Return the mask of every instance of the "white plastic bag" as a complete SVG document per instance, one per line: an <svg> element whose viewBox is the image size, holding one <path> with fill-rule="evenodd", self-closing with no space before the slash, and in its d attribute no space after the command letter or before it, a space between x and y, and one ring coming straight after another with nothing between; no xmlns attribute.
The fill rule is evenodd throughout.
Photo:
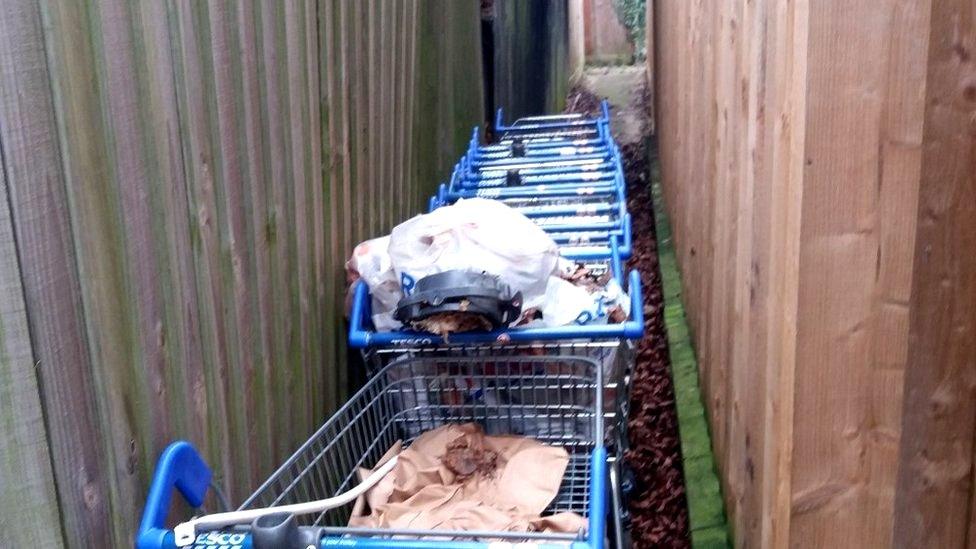
<svg viewBox="0 0 976 549"><path fill-rule="evenodd" d="M611 279L603 288L589 290L564 279L577 268L575 263L560 257L555 243L544 231L521 213L498 201L475 198L437 209L431 213L417 216L395 227L391 235L364 242L357 246L346 267L364 280L370 288L374 327L380 331L396 330L403 326L392 316L401 297L411 293L417 281L428 275L455 269L492 274L523 295L522 311L537 309L543 317L522 327L553 327L574 324L607 324L610 310L619 305L625 317L629 315L629 300L615 279Z"/></svg>
<svg viewBox="0 0 976 549"><path fill-rule="evenodd" d="M559 254L556 244L542 229L518 211L498 201L476 198L459 201L453 205L440 208L428 214L417 216L395 227L391 235L389 250L392 263L403 292L409 296L417 281L429 275L451 270L482 272L496 276L515 291L521 291L523 295L523 310L543 305L549 278L555 271Z"/></svg>
<svg viewBox="0 0 976 549"><path fill-rule="evenodd" d="M351 257L346 264L346 268L365 282L370 290L372 301L372 317L375 328L380 331L387 331L399 329L401 324L393 318L393 312L402 296L400 285L392 264L389 252L390 236L385 236L363 242L356 246Z"/></svg>
<svg viewBox="0 0 976 549"><path fill-rule="evenodd" d="M551 276L549 280L544 301L540 308L542 318L523 325L527 327L555 327L573 324L580 325L607 324L609 320L609 314L614 307L619 306L624 316L629 318L630 306L629 299L615 279L610 279L604 288L591 292L586 289L558 276Z"/></svg>

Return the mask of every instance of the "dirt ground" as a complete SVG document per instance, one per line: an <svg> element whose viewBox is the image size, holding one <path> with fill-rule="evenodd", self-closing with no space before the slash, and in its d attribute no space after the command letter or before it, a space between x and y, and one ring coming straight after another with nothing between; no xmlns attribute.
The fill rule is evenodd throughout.
<svg viewBox="0 0 976 549"><path fill-rule="evenodd" d="M595 113L599 108L599 98L606 98L611 105L611 130L621 149L627 183L628 207L632 217L635 251L627 266L639 270L642 276L645 310L645 338L639 343L628 425L631 445L625 459L633 471L633 489L629 495L633 547L640 549L656 547L691 547L672 381L663 313L663 297L658 261L649 174L649 158L654 154L653 141L646 131L648 93L644 85L643 67L602 67L587 70L579 86L570 93L567 110Z"/></svg>

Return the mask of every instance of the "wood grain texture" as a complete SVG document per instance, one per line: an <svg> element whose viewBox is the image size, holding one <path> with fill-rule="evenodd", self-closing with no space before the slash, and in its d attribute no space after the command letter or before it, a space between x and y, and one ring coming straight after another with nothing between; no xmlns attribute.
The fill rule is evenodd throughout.
<svg viewBox="0 0 976 549"><path fill-rule="evenodd" d="M623 64L632 61L634 54L634 46L627 28L620 21L613 0L583 0L583 10L585 19L584 28L584 39L585 61L590 64Z"/></svg>
<svg viewBox="0 0 976 549"><path fill-rule="evenodd" d="M0 14L0 139L6 202L0 212L0 246L8 247L0 273L8 300L0 332L7 352L0 392L15 384L23 393L0 404L21 445L14 451L4 444L0 480L27 475L34 479L0 495L0 508L15 498L20 506L0 517L0 544L58 546L64 540L104 547L130 546L156 458L168 442L183 437L198 446L233 502L240 502L348 395L344 263L357 241L380 235L419 208L447 174L482 115L480 71L471 71L480 61L478 4L335 0L256 3L194 2L17 2ZM23 511L45 528L12 532L7 525ZM436 32L420 33L436 10L442 11ZM435 63L422 62L422 44L436 48ZM426 88L443 77L464 85ZM189 511L176 504L173 518Z"/></svg>
<svg viewBox="0 0 976 549"><path fill-rule="evenodd" d="M891 529L872 525L877 515L891 514L892 501L883 499L880 492L891 489L893 470L871 470L870 461L883 460L898 434L880 431L875 414L890 406L898 406L899 397L873 403L866 397L874 387L872 334L879 329L874 307L879 291L879 186L883 186L881 144L884 139L883 112L888 92L886 66L875 61L886 58L892 40L892 2L871 3L825 2L810 5L806 94L807 105L800 249L793 449L791 538L808 540L815 545L867 544L880 541ZM912 227L903 227L898 238L912 239ZM888 335L891 340L905 340L907 332ZM883 408L873 413L872 403Z"/></svg>
<svg viewBox="0 0 976 549"><path fill-rule="evenodd" d="M91 442L90 435L99 431L99 420L94 402L94 378L89 358L67 200L56 119L46 56L41 8L36 2L9 3L0 17L0 74L1 117L0 136L3 152L3 169L11 208L18 206L13 221L18 238L18 251L22 272L33 273L22 281L40 387L48 416L58 418L47 426L55 478L58 482L58 500L62 508L76 510L62 515L61 526L66 537L77 540L84 535L95 545L111 546L109 494L104 445Z"/></svg>
<svg viewBox="0 0 976 549"><path fill-rule="evenodd" d="M8 201L8 187L4 171L0 169L0 335L0 429L4 435L0 439L0 518L0 544L11 547L22 546L64 547L68 543L59 527L59 507L38 379L30 338L25 301L16 249L15 232Z"/></svg>
<svg viewBox="0 0 976 549"><path fill-rule="evenodd" d="M586 27L587 19L586 0L567 0L568 16L568 64L569 82L574 83L582 77L586 61ZM648 2L648 11L650 11L653 2Z"/></svg>
<svg viewBox="0 0 976 549"><path fill-rule="evenodd" d="M700 374L737 546L964 546L971 534L973 439L971 333L971 241L972 172L972 89L973 6L966 2L850 2L786 3L755 0L727 3L661 1L654 3L656 104L665 197L671 218L690 322L701 364Z"/></svg>
<svg viewBox="0 0 976 549"><path fill-rule="evenodd" d="M904 414L897 488L894 539L898 547L973 547L974 525L972 510L974 491L973 467L976 370L976 245L976 157L974 145L976 113L976 66L971 59L976 51L976 6L966 1L932 2L921 160L921 185L918 196L918 220L909 319L909 340L905 384Z"/></svg>
<svg viewBox="0 0 976 549"><path fill-rule="evenodd" d="M655 87L655 47L654 43L655 37L658 32L655 23L655 15L656 9L654 0L646 0L645 9L645 56L644 63L646 71L645 75L646 81L646 88L651 96L649 101L647 101L647 130L650 135L657 135L655 109L656 100L654 99ZM572 50L570 60L572 68ZM572 0L569 6L573 6ZM571 22L572 20L572 10L571 13ZM571 40L571 48L573 43Z"/></svg>

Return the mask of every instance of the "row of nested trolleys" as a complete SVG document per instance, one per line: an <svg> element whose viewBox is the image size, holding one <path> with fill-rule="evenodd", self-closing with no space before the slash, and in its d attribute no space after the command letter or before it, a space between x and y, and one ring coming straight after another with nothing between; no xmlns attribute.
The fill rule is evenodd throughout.
<svg viewBox="0 0 976 549"><path fill-rule="evenodd" d="M427 202L430 211L466 198L481 197L502 201L527 216L551 236L564 257L585 264L594 274L609 271L629 293L630 313L625 322L543 328L515 328L440 336L409 331L383 332L372 329L369 288L361 281L354 289L349 329L349 346L361 349L371 377L363 388L353 396L238 508L242 510L291 504L336 496L358 483L357 468L371 467L397 439L408 444L422 432L450 422L478 422L490 434L519 434L564 447L571 457L559 492L547 512L573 511L587 517L588 529L573 534L419 531L372 530L346 527L350 506L296 518L302 536L288 541L305 549L318 546L417 549L493 549L512 546L594 548L627 545L621 474L627 442L626 422L636 342L644 333L641 281L635 271L624 273L624 262L632 252L631 218L627 210L625 181L619 150L609 133L609 110L605 101L597 117L572 114L526 117L507 126L499 109L493 142L483 146L478 128L450 177ZM175 548L175 534L165 526L173 487L194 507L201 506L210 488L211 472L189 443L176 442L160 458L137 539L139 549ZM277 539L256 526L223 529L199 534L204 544L262 548Z"/></svg>

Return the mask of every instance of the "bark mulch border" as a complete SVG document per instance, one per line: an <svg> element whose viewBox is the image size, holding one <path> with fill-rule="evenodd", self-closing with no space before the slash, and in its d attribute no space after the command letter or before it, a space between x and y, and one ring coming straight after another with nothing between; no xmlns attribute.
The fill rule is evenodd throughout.
<svg viewBox="0 0 976 549"><path fill-rule="evenodd" d="M660 180L660 168L655 154L651 153L650 164L658 259L662 279L665 321L678 420L678 425L692 545L693 549L717 549L731 546L723 499L711 445L710 436L698 381L698 364L690 336L681 295L681 282Z"/></svg>

